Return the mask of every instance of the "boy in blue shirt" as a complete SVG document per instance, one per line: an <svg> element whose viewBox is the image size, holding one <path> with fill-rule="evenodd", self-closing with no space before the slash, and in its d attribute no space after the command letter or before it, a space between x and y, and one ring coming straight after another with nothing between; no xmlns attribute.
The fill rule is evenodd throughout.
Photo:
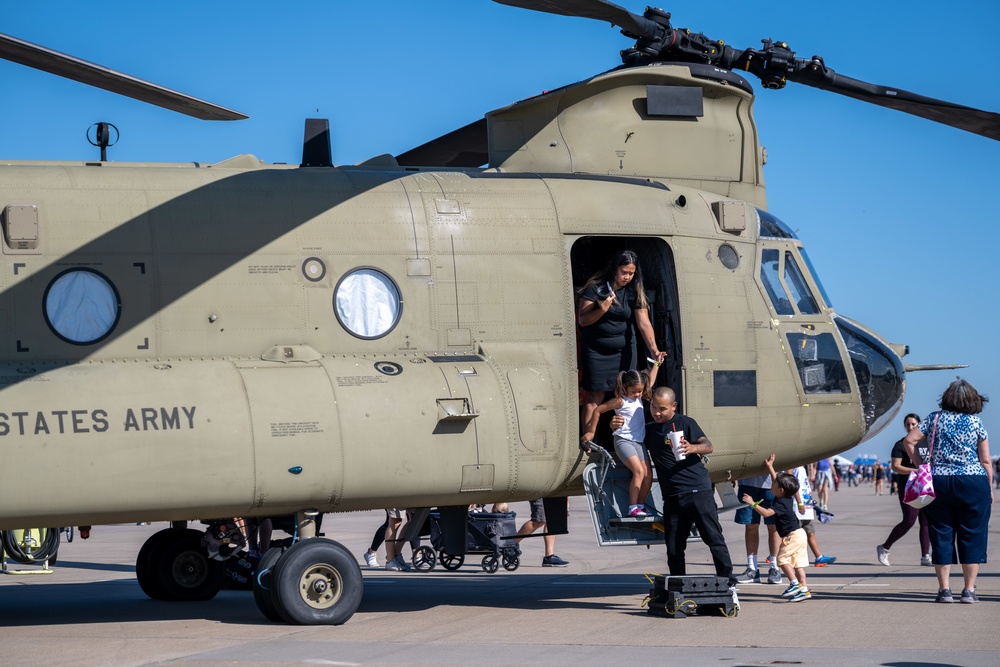
<svg viewBox="0 0 1000 667"><path fill-rule="evenodd" d="M793 603L812 598L806 582L805 568L808 564L807 539L795 511L795 498L799 488L798 480L794 476L787 473L776 473L773 464L776 456L772 454L765 462L772 481L771 490L775 497L770 509L761 506L761 501L754 502L750 494L744 494L741 500L764 518L774 516L776 529L781 541L777 563L791 583L781 595Z"/></svg>

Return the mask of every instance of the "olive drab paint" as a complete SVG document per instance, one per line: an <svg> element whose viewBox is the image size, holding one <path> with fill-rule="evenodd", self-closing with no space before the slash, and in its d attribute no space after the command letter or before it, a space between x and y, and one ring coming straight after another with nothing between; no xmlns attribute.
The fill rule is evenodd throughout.
<svg viewBox="0 0 1000 667"><path fill-rule="evenodd" d="M752 121L753 93L729 82L695 77L687 66L622 69L489 114L492 168L460 171L380 166L307 168L264 164L248 155L210 166L115 165L114 169L67 163L8 164L0 167L5 188L0 207L30 204L37 212L40 252L6 256L0 305L10 314L0 349L0 446L27 478L43 473L66 491L26 502L18 479L0 485L0 524L35 517L53 525L285 512L311 506L324 511L520 500L581 491L576 369L576 290L614 248L628 245L638 252L663 325L656 335L671 355L662 375L717 444L709 467L716 479L756 471L765 448L800 463L853 446L893 414L903 386L890 387L891 403L866 419L863 392L851 368L842 330L793 233L767 212L759 146ZM705 113L693 124L634 113L634 101L656 86L698 86ZM57 279L67 300L75 292L105 307L80 327L71 311L47 312ZM182 490L149 494L145 464ZM699 162L663 160L656 146L684 146ZM75 456L94 470L82 479L65 463ZM586 119L601 113L606 131L594 133ZM867 345L888 349L877 337L859 330ZM708 150L723 135L734 152ZM817 306L788 305L800 291ZM105 493L111 483L122 489L120 505ZM80 203L80 191L96 193L93 204ZM143 461L128 461L141 442Z"/></svg>
<svg viewBox="0 0 1000 667"><path fill-rule="evenodd" d="M216 164L6 161L0 167L0 529L298 514L297 536L313 538L315 514L392 507L453 507L580 494L587 457L580 451L577 295L584 282L624 248L635 251L642 266L658 348L668 353L657 380L673 389L683 412L695 416L715 445L708 468L715 481L760 474L767 453L790 467L842 452L884 428L903 404L907 351L835 312L799 238L768 210L752 87L736 70L758 74L768 88L784 86L785 76L768 68L791 62L800 84L838 86L820 59L794 61L785 44L765 41L765 51L790 58L746 58L745 67L727 69L689 57L646 61L656 49L701 43L699 54L737 59L734 49L689 31L677 42L665 12L649 8L642 18L608 2L576 3L576 9L518 0L525 8L605 18L647 38L646 50L626 49L624 66L491 112L484 119L397 157L382 155L355 166L330 166L323 123L309 124L303 166L265 163L246 153ZM343 623L360 603L361 576L355 561L331 540L303 539L274 561L278 604L260 608L295 623ZM55 61L100 87L204 118L240 118L241 114L104 69L95 79L86 62L0 35L0 56L50 71ZM168 599L208 599L219 589L181 580L166 554L196 554L203 542L195 530L169 530L151 537L136 564L142 589ZM989 137L991 115L952 105L936 119ZM894 90L892 104L911 114L922 103ZM324 606L332 583L348 602ZM314 561L333 574L310 579Z"/></svg>

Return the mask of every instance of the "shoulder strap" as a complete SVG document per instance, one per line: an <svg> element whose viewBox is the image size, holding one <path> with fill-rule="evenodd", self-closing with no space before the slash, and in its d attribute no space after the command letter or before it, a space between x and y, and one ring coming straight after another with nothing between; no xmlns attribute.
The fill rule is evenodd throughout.
<svg viewBox="0 0 1000 667"><path fill-rule="evenodd" d="M931 437L928 441L928 459L931 455L933 450L934 441L936 436L936 429L940 413L939 411L935 416L934 424L933 424Z"/></svg>

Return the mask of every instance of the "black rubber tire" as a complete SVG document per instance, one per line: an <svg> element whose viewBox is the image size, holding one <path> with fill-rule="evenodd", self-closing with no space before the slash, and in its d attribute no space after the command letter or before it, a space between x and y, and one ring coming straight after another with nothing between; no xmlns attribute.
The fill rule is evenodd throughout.
<svg viewBox="0 0 1000 667"><path fill-rule="evenodd" d="M454 571L459 569L464 563L465 559L465 555L450 555L440 551L438 555L441 564L447 571Z"/></svg>
<svg viewBox="0 0 1000 667"><path fill-rule="evenodd" d="M483 558L482 565L483 570L488 573L492 574L497 572L499 568L499 560L496 556L492 555L488 555Z"/></svg>
<svg viewBox="0 0 1000 667"><path fill-rule="evenodd" d="M273 583L274 566L286 550L276 547L272 547L264 555L258 565L253 578L253 595L258 608L264 616L273 622L284 622L274 603L272 581Z"/></svg>
<svg viewBox="0 0 1000 667"><path fill-rule="evenodd" d="M437 557L433 549L428 546L422 546L413 552L412 561L413 566L417 571L426 572L433 570L437 561Z"/></svg>
<svg viewBox="0 0 1000 667"><path fill-rule="evenodd" d="M221 589L224 579L224 567L223 562L209 559L206 550L201 544L202 532L190 529L180 530L168 529L168 535L151 551L148 562L149 576L156 581L153 585L163 594L159 599L170 601L201 601L213 598Z"/></svg>
<svg viewBox="0 0 1000 667"><path fill-rule="evenodd" d="M339 543L323 538L310 538L301 540L289 548L276 563L272 579L272 595L275 606L282 619L289 623L304 625L340 625L350 619L360 605L363 591L363 578L359 565L351 553Z"/></svg>
<svg viewBox="0 0 1000 667"><path fill-rule="evenodd" d="M147 539L138 552L135 565L137 582L144 593L152 599L161 600L165 599L163 590L159 586L159 578L152 575L150 567L150 558L152 553L159 550L161 543L171 536L174 530L169 528L155 533Z"/></svg>
<svg viewBox="0 0 1000 667"><path fill-rule="evenodd" d="M505 570L510 571L517 570L520 564L519 560L519 556L511 554L505 553L502 556L502 565Z"/></svg>

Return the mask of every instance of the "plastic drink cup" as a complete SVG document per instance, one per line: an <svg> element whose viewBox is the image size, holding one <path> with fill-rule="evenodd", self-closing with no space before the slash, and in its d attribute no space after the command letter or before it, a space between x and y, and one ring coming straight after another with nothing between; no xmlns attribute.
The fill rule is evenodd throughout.
<svg viewBox="0 0 1000 667"><path fill-rule="evenodd" d="M679 445L684 434L683 431L671 431L667 433L670 444L676 460L680 461L685 459L685 454L679 451Z"/></svg>

